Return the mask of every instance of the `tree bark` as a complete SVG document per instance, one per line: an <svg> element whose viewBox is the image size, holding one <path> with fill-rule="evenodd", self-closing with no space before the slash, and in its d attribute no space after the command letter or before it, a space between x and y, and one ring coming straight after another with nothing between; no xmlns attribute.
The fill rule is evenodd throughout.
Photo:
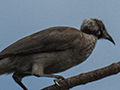
<svg viewBox="0 0 120 90"><path fill-rule="evenodd" d="M61 80L58 82L60 86L59 86L55 84L47 87L41 90L67 90L73 87L84 84L94 81L104 78L108 76L110 76L116 74L120 72L120 62L116 62L118 63L114 63L108 66L104 67L103 68L92 71L86 73L82 73L78 75L68 78L67 78L63 80Z"/></svg>

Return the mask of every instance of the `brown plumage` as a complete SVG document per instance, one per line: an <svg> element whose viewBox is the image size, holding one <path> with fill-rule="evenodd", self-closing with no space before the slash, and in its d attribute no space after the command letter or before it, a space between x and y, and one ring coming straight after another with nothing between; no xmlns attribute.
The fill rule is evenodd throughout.
<svg viewBox="0 0 120 90"><path fill-rule="evenodd" d="M98 39L104 38L109 40L115 44L113 40L109 34L107 32L104 25L101 20L95 19L89 18L91 19L85 19L82 24L80 30L70 27L52 27L38 32L21 39L9 46L2 51L0 53L0 74L10 73L14 73L13 76L14 80L25 90L27 90L27 89L23 84L21 81L23 77L31 75L46 77L52 77L57 78L59 79L64 77L57 75L53 75L51 74L61 72L70 68L81 63L82 62L87 59L92 52Z"/></svg>

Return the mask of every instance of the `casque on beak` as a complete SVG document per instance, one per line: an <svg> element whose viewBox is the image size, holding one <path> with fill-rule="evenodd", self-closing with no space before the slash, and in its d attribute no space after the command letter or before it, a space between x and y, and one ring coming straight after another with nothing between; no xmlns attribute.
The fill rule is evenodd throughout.
<svg viewBox="0 0 120 90"><path fill-rule="evenodd" d="M113 39L109 34L106 29L103 33L104 36L102 37L110 41L115 45L115 43Z"/></svg>

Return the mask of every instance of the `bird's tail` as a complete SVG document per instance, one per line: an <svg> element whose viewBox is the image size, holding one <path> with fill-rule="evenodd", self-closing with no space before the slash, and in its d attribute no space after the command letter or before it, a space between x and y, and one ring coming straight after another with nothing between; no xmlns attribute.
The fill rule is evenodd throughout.
<svg viewBox="0 0 120 90"><path fill-rule="evenodd" d="M0 59L0 75L4 74L8 74L13 72L14 70L15 63L13 62L8 58L4 58Z"/></svg>

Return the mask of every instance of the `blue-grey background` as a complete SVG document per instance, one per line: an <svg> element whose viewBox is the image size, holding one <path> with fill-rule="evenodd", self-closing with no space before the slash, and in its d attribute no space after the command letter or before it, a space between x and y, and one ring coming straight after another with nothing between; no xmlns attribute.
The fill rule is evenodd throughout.
<svg viewBox="0 0 120 90"><path fill-rule="evenodd" d="M58 74L65 76L63 77L68 77L76 75L83 72L87 72L93 70L109 65L120 60L120 54L119 56L120 50L120 0L0 0L0 51L2 50L9 45L21 38L33 33L49 27L58 26L69 26L74 27L79 29L83 20L86 18L98 18L102 20L106 26L106 27L108 31L116 42L115 46L110 42L106 40L99 40L92 54L86 61L79 65L64 72ZM120 74L118 74L106 78L79 86L71 89L73 90L119 90L120 88ZM28 90L39 90L45 87L54 83L53 79L47 78L39 78L32 76L30 76L23 79L23 83L30 89ZM0 78L0 90L22 90L14 81L11 76L13 75L11 74L9 75L1 75Z"/></svg>

